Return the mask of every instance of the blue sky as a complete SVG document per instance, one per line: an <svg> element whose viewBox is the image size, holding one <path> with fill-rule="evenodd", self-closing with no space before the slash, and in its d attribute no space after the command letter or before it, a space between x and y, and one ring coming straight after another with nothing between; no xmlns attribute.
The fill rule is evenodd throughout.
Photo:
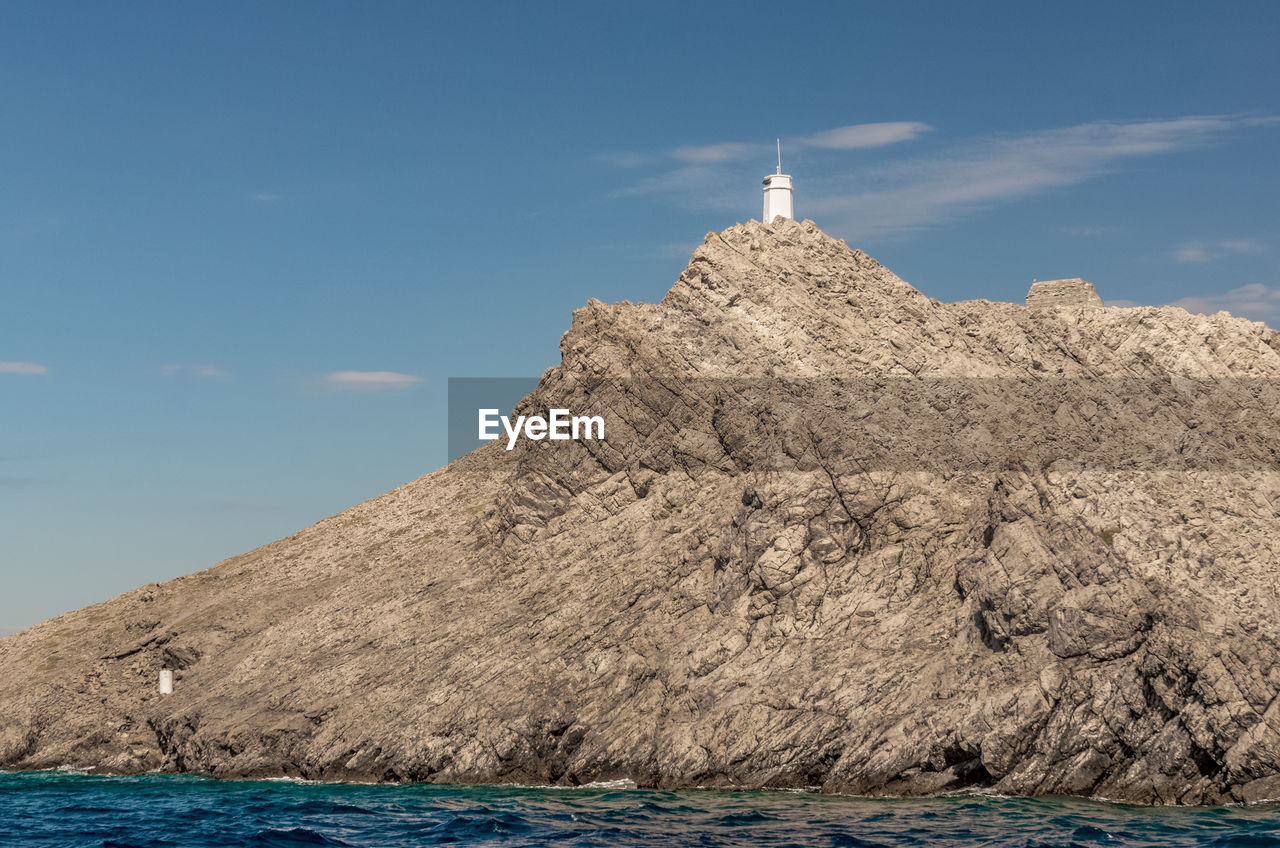
<svg viewBox="0 0 1280 848"><path fill-rule="evenodd" d="M869 252L932 297L1020 300L1032 278L1087 277L1107 300L1222 308L1280 325L1280 3L927 3L361 4L309 2L7 4L0 16L0 628L25 626L153 580L175 577L279 537L439 466L444 461L447 377L536 375L558 361L558 338L585 299L657 301L705 233L760 215L760 178L772 170L774 137L782 137L786 170L795 176L797 213Z"/></svg>

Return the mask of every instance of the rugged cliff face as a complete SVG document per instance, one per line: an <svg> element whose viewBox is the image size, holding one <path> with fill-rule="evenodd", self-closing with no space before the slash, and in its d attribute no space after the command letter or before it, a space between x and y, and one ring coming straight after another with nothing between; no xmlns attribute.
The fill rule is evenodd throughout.
<svg viewBox="0 0 1280 848"><path fill-rule="evenodd" d="M1110 309L1058 285L1031 305L936 302L811 224L779 220L711 233L660 305L588 303L561 341L562 364L548 372L521 412L562 405L607 417L604 442L528 443L507 454L497 444L290 537L180 580L145 587L0 641L0 764L13 769L71 765L111 771L186 770L240 776L574 783L622 777L657 786L813 786L853 793L922 793L985 785L1007 793L1070 793L1156 803L1204 803L1280 797L1280 531L1276 440L1250 428L1280 374L1280 335L1258 323L1167 308ZM174 695L154 693L159 668L178 669Z"/></svg>

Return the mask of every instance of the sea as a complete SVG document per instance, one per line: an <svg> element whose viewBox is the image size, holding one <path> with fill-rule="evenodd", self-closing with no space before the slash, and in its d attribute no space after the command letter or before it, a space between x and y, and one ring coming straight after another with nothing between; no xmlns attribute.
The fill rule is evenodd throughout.
<svg viewBox="0 0 1280 848"><path fill-rule="evenodd" d="M654 791L621 784L568 788L526 786L362 785L288 781L243 781L172 775L105 777L67 771L0 773L0 846L100 846L104 848L159 848L163 846L379 846L807 846L1162 846L1280 846L1280 803L1215 807L1152 808L1065 798L1015 798L984 794L960 794L923 798L867 798L784 791Z"/></svg>

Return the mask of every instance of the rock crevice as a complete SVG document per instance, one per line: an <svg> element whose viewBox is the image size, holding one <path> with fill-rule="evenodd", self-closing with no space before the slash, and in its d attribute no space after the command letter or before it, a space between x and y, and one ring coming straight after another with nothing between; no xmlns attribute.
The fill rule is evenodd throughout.
<svg viewBox="0 0 1280 848"><path fill-rule="evenodd" d="M1265 457L1272 443L1212 414L1257 400L1280 374L1280 335L1259 323L1168 308L1107 309L1083 280L1036 283L1026 303L942 303L924 296L873 259L804 222L781 220L710 233L660 304L586 304L559 343L562 358L516 412L562 407L607 417L608 440L490 447L284 539L187 577L142 588L0 641L0 768L91 767L105 772L194 771L213 775L568 784L627 777L649 786L819 786L828 791L898 795L980 786L1011 794L1071 793L1150 803L1244 802L1280 795L1279 475L1264 463L1225 468L1188 461L1197 443ZM1171 453L1128 465L1121 450L1082 453L1059 438L1091 425L1104 441L1135 431ZM1035 386L1036 415L1001 406L1001 384ZM1009 419L1045 451L1007 450ZM1106 418L1134 408L1133 380L1145 387L1131 424L1105 427ZM1211 382L1231 403L1206 403L1186 387ZM175 669L174 695L154 692L159 667Z"/></svg>

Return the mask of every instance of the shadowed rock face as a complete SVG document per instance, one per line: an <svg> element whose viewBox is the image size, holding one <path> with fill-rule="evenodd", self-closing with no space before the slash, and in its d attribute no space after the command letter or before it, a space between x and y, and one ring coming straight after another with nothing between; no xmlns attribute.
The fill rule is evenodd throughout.
<svg viewBox="0 0 1280 848"><path fill-rule="evenodd" d="M561 341L562 358L518 412L562 405L608 418L605 442L528 443L507 454L497 444L294 535L186 578L147 586L0 641L0 764L14 769L70 765L113 771L184 770L239 776L575 783L625 777L653 786L819 786L832 792L912 794L981 785L1016 794L1071 793L1154 803L1206 803L1280 796L1280 605L1277 590L1279 476L1266 463L1234 470L1045 457L975 467L938 461L964 402L914 420L932 462L867 462L849 421L881 421L832 378L866 381L1027 380L1097 387L1097 400L1063 403L1043 424L1090 420L1125 400L1111 379L1261 381L1280 377L1280 335L1258 323L1171 308L1030 308L982 301L942 305L807 222L775 221L711 233L660 305L587 303ZM1204 416L1157 414L1150 437L1183 447ZM174 695L155 694L159 668L177 669ZM780 414L799 396L803 415Z"/></svg>

